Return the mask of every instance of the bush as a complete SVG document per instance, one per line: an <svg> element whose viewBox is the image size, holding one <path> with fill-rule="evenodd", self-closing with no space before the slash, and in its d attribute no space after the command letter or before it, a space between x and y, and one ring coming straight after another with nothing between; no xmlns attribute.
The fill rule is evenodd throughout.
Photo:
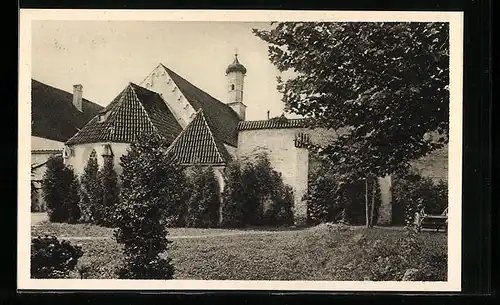
<svg viewBox="0 0 500 305"><path fill-rule="evenodd" d="M223 197L222 216L222 226L230 228L243 227L245 224L245 215L244 206L245 202L244 197L245 195L240 192L243 188L241 170L241 166L237 160L229 163L225 169L226 181L222 196Z"/></svg>
<svg viewBox="0 0 500 305"><path fill-rule="evenodd" d="M329 165L324 161L320 160L317 165L317 169L309 175L308 191L305 197L307 204L308 224L313 225L325 222L338 222L349 223L355 225L362 225L366 224L366 191L367 187L365 178L355 174L345 175L341 175L334 165ZM368 180L368 193L369 213L370 217L372 205L374 202L373 217L372 223L376 224L378 217L378 212L381 202L379 185L375 177Z"/></svg>
<svg viewBox="0 0 500 305"><path fill-rule="evenodd" d="M448 205L448 187L446 182L441 180L436 183L429 177L425 177L416 171L412 171L404 175L395 176L393 180L392 192L393 200L393 223L401 225L405 223L405 218L410 217L409 222L413 221L414 214L423 207L426 213L433 214L440 214L445 210Z"/></svg>
<svg viewBox="0 0 500 305"><path fill-rule="evenodd" d="M177 221L179 217L178 203L182 200L185 179L182 170L171 155L166 153L167 149L166 142L159 136L146 134L139 137L131 146L127 153L121 157L121 164L123 171L121 176L122 188L122 201L117 210L116 218L117 228L114 235L118 243L123 245L125 264L119 272L120 278L135 279L169 279L173 277L173 268L170 258L161 258L159 255L167 250L167 246L170 242L167 238L165 220L172 221Z"/></svg>
<svg viewBox="0 0 500 305"><path fill-rule="evenodd" d="M219 193L219 186L212 168L208 167L194 166L189 174L188 179L189 196L187 200L187 213L186 226L191 227L205 228L210 227L216 227L219 222L219 208L220 204Z"/></svg>
<svg viewBox="0 0 500 305"><path fill-rule="evenodd" d="M95 223L102 226L111 227L115 226L116 220L116 210L120 202L119 194L118 177L114 167L113 159L109 157L105 157L103 166L98 173L98 181L100 184L101 197L99 202L100 204L96 207L101 211L97 212L100 218L95 219Z"/></svg>
<svg viewBox="0 0 500 305"><path fill-rule="evenodd" d="M66 222L75 223L80 217L80 211L79 207L80 197L80 187L78 179L71 168L66 167L61 156L50 156L47 162L47 168L42 181L43 196L47 206L49 218L50 222Z"/></svg>
<svg viewBox="0 0 500 305"><path fill-rule="evenodd" d="M61 242L55 237L50 237L46 236L32 239L31 246L31 278L66 278L69 276L69 272L74 269L79 259L83 254L81 247L71 245L70 242L64 240Z"/></svg>
<svg viewBox="0 0 500 305"><path fill-rule="evenodd" d="M280 173L276 172L272 167L267 154L263 153L257 153L254 160L247 161L242 165L235 161L228 171L224 202L226 209L222 210L227 214L233 213L235 214L226 216L234 220L231 226L238 226L240 227L248 225L255 226L261 225L280 226L293 224L293 213L292 209L294 201L292 188L284 184Z"/></svg>
<svg viewBox="0 0 500 305"><path fill-rule="evenodd" d="M85 167L84 172L81 177L82 193L80 205L81 213L81 222L90 222L94 223L95 220L101 218L100 211L99 207L102 195L102 192L98 177L98 173L99 169L96 152L97 151L93 150Z"/></svg>
<svg viewBox="0 0 500 305"><path fill-rule="evenodd" d="M32 179L30 189L31 187L31 212L40 212L41 210L39 203L38 190L36 187L36 186Z"/></svg>

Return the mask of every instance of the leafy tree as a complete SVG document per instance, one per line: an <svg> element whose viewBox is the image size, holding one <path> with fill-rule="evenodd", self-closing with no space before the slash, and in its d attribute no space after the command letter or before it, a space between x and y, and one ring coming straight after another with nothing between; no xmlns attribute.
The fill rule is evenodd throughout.
<svg viewBox="0 0 500 305"><path fill-rule="evenodd" d="M188 209L187 214L187 220L186 225L189 227L217 227L219 220L219 208L220 204L219 197L219 187L212 168L208 167L204 168L200 166L194 166L190 174L188 186L190 190L190 195L187 201L187 205Z"/></svg>
<svg viewBox="0 0 500 305"><path fill-rule="evenodd" d="M311 126L329 128L339 131L339 138L318 149L336 164L342 164L339 170L344 173L356 171L370 177L379 177L407 170L409 161L417 159L442 146L447 142L449 107L449 29L447 23L433 23L413 22L409 23L361 22L318 23L298 22L277 23L271 30L254 30L254 34L269 44L269 59L281 71L291 71L293 75L285 81L278 77L278 88L281 92L288 111L310 118ZM435 132L439 135L435 141L428 136Z"/></svg>
<svg viewBox="0 0 500 305"><path fill-rule="evenodd" d="M101 204L98 207L102 210L98 213L101 217L101 219L98 219L98 224L110 227L115 225L116 211L118 205L120 200L119 195L118 177L114 167L113 159L110 157L105 157L103 167L99 170L98 174L98 178L100 185L100 190L102 190Z"/></svg>
<svg viewBox="0 0 500 305"><path fill-rule="evenodd" d="M244 195L241 191L243 188L243 184L241 172L241 165L237 160L229 163L225 169L226 183L223 191L222 222L222 227L241 227L245 226L245 208L244 206L245 202Z"/></svg>
<svg viewBox="0 0 500 305"><path fill-rule="evenodd" d="M102 218L100 205L102 200L102 191L98 176L99 167L95 150L93 150L85 167L83 173L81 177L82 193L80 207L82 215L81 216L81 220L84 222L94 222L94 221Z"/></svg>
<svg viewBox="0 0 500 305"><path fill-rule="evenodd" d="M170 242L167 238L167 231L164 220L175 220L179 217L177 207L183 195L183 187L184 179L182 170L173 157L167 153L167 145L163 138L157 135L143 134L132 144L127 153L121 157L121 164L123 171L121 176L122 190L122 201L117 210L116 219L117 228L115 232L115 237L118 243L123 244L125 264L119 273L120 278L135 279L168 279L173 277L173 268L170 258L163 258L159 255L165 252Z"/></svg>
<svg viewBox="0 0 500 305"><path fill-rule="evenodd" d="M61 156L50 156L47 162L47 168L42 181L43 196L47 206L49 218L50 222L76 222L80 216L79 201L79 190L80 186L77 178L72 169L65 166Z"/></svg>

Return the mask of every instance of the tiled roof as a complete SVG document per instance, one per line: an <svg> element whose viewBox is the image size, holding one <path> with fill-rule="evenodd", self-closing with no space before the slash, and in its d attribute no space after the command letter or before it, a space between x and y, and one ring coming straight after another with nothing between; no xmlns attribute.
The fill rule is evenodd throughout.
<svg viewBox="0 0 500 305"><path fill-rule="evenodd" d="M67 142L68 145L85 143L106 142L129 143L133 142L140 133L157 133L164 137L166 141L171 142L182 131L182 127L178 123L160 96L156 93L132 83L131 83L99 114L105 116L105 120L99 122L99 115L95 117Z"/></svg>
<svg viewBox="0 0 500 305"><path fill-rule="evenodd" d="M82 113L73 105L73 94L32 79L31 83L32 119L32 135L39 137L62 142L66 141L95 116L103 107L87 100L83 98L82 105Z"/></svg>
<svg viewBox="0 0 500 305"><path fill-rule="evenodd" d="M203 109L204 115L210 119L213 123L213 132L215 137L221 141L232 146L236 147L238 134L237 133L238 122L241 120L232 108L216 99L192 84L171 70L164 66L163 67L195 110Z"/></svg>
<svg viewBox="0 0 500 305"><path fill-rule="evenodd" d="M203 110L201 108L194 118L179 135L171 145L168 150L168 152L173 153L177 160L182 164L195 165L193 164L206 165L211 165L226 164L231 158L223 143L214 136L213 129L214 125L210 118L205 115Z"/></svg>
<svg viewBox="0 0 500 305"><path fill-rule="evenodd" d="M238 126L238 130L246 130L267 129L271 129L294 128L301 128L309 126L307 125L308 119L287 119L283 117L281 118L275 118L267 120L249 121L244 121L240 122Z"/></svg>

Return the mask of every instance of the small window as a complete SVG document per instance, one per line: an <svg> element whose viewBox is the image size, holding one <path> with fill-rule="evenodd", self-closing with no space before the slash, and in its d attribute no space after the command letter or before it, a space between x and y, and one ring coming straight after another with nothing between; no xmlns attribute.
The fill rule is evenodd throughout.
<svg viewBox="0 0 500 305"><path fill-rule="evenodd" d="M106 113L102 113L98 114L98 122L101 123L105 121L106 121L106 120L108 116L108 112L104 112Z"/></svg>
<svg viewBox="0 0 500 305"><path fill-rule="evenodd" d="M231 84L231 89L232 91L235 90L235 85L233 84Z"/></svg>

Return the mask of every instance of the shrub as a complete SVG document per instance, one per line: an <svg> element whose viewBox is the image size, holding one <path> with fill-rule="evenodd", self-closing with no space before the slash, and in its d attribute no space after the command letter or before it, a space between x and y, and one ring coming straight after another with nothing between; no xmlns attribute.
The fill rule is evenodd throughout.
<svg viewBox="0 0 500 305"><path fill-rule="evenodd" d="M49 218L50 222L76 222L80 216L80 211L79 206L80 196L79 192L80 186L77 178L72 169L65 166L61 156L50 156L47 162L47 168L42 181L43 196L47 206Z"/></svg>
<svg viewBox="0 0 500 305"><path fill-rule="evenodd" d="M31 180L31 186L30 184L31 192L31 212L37 212L41 211L39 203L38 193L38 189L37 189L35 184L33 180Z"/></svg>
<svg viewBox="0 0 500 305"><path fill-rule="evenodd" d="M98 177L98 171L99 169L96 152L93 150L85 167L83 173L81 177L82 193L80 205L81 213L81 222L94 222L95 219L99 219L101 218L99 205L101 200L102 192Z"/></svg>
<svg viewBox="0 0 500 305"><path fill-rule="evenodd" d="M223 192L222 221L221 225L224 227L243 227L245 224L245 218L244 203L245 205L244 195L241 191L243 188L243 184L241 172L241 167L240 163L236 161L231 161L225 169L226 183Z"/></svg>
<svg viewBox="0 0 500 305"><path fill-rule="evenodd" d="M69 188L68 195L66 199L64 207L67 209L68 216L67 221L69 223L77 223L81 216L80 205L80 198L81 186L78 177L76 176L71 168L66 168L65 172L68 177L66 179L71 181Z"/></svg>
<svg viewBox="0 0 500 305"><path fill-rule="evenodd" d="M110 157L105 157L103 166L98 173L98 181L100 184L101 196L100 204L96 207L100 210L98 214L100 217L95 220L97 224L108 227L114 227L116 220L116 210L120 200L119 195L118 177L114 167L113 159Z"/></svg>
<svg viewBox="0 0 500 305"><path fill-rule="evenodd" d="M448 205L447 183L441 180L436 183L430 178L426 177L415 171L402 175L394 176L392 189L393 203L393 224L405 224L406 217L410 217L409 222L413 221L414 214L423 207L428 214L440 214L445 210Z"/></svg>
<svg viewBox="0 0 500 305"><path fill-rule="evenodd" d="M274 180L274 183L277 187L273 190L272 195L272 199L270 207L265 212L265 223L269 225L284 226L290 226L294 224L294 217L292 209L293 208L294 200L293 190L289 185L284 185L279 177Z"/></svg>
<svg viewBox="0 0 500 305"><path fill-rule="evenodd" d="M284 184L282 180L281 174L274 170L266 153L258 153L253 160L244 160L244 164L234 161L227 169L227 183L224 192L224 198L223 216L230 220L223 221L225 226L240 227L248 225L263 225L280 226L293 224L293 213L292 209L294 201L292 188Z"/></svg>
<svg viewBox="0 0 500 305"><path fill-rule="evenodd" d="M122 188L122 201L117 210L116 218L117 228L114 235L118 243L123 245L125 263L119 274L119 278L138 279L169 279L173 277L173 268L170 258L161 258L159 255L167 250L167 246L170 242L167 238L167 232L164 219L175 221L179 218L178 203L182 200L184 180L183 172L172 156L166 153L167 149L166 142L160 136L144 134L133 143L127 153L121 157L121 164L123 171L121 176Z"/></svg>
<svg viewBox="0 0 500 305"><path fill-rule="evenodd" d="M190 194L187 200L187 215L186 226L203 228L210 227L217 227L219 220L219 208L220 204L218 183L212 168L208 167L194 166L189 174L188 185Z"/></svg>
<svg viewBox="0 0 500 305"><path fill-rule="evenodd" d="M324 222L342 222L357 225L366 224L366 192L367 186L364 178L355 173L347 175L341 175L334 165L329 165L324 161L320 160L317 165L317 169L309 175L308 191L305 197L307 204L308 224L315 225ZM378 217L378 212L381 201L379 185L376 179L372 178L368 180L368 194L369 214L371 217L371 206L374 204L372 224L376 224Z"/></svg>
<svg viewBox="0 0 500 305"><path fill-rule="evenodd" d="M71 245L70 242L64 240L61 242L55 237L50 237L46 236L32 239L31 246L31 278L65 278L69 276L69 272L74 269L79 259L83 254L81 247Z"/></svg>

